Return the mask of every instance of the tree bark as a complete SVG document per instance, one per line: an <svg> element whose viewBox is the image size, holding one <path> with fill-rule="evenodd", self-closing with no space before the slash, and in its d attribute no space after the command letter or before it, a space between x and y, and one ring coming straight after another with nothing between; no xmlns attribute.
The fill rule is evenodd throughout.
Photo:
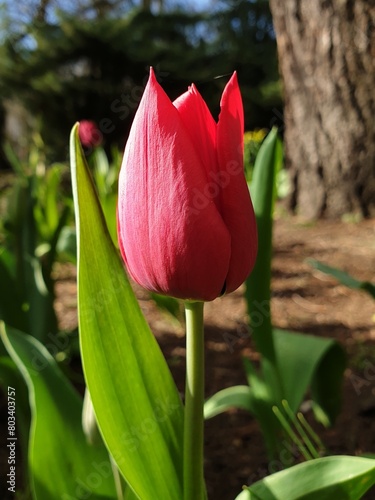
<svg viewBox="0 0 375 500"><path fill-rule="evenodd" d="M350 212L358 212L365 216L375 216L375 28L375 0L269 0L276 33L280 68L284 87L285 107L284 114L286 163L290 170L293 192L290 198L290 207L307 218L329 217L334 218Z"/></svg>

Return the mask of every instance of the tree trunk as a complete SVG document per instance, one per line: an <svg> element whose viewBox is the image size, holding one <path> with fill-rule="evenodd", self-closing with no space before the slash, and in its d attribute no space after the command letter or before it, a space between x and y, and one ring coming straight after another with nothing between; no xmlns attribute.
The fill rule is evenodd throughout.
<svg viewBox="0 0 375 500"><path fill-rule="evenodd" d="M365 216L375 216L375 28L375 0L269 0L277 38L279 62L284 87L285 107L285 152L294 190L290 198L290 207L307 218L327 217L338 217L349 212L358 212Z"/></svg>

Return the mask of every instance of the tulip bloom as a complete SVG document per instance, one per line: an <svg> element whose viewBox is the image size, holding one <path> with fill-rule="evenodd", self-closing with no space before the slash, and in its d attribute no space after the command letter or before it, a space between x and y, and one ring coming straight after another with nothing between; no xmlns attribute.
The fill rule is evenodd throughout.
<svg viewBox="0 0 375 500"><path fill-rule="evenodd" d="M210 301L223 294L234 291L241 285L253 268L257 251L257 234L255 217L243 169L243 139L244 125L242 101L235 72L225 88L221 100L221 110L218 123L215 122L206 104L194 85L172 103L157 81L151 68L150 76L134 120L126 146L119 179L118 220L118 236L121 253L130 274L135 281L148 290L184 299Z"/></svg>

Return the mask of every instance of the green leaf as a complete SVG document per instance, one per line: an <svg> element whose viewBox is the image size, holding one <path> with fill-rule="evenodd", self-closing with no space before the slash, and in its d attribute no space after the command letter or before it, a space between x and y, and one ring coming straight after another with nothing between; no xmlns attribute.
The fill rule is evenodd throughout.
<svg viewBox="0 0 375 500"><path fill-rule="evenodd" d="M19 240L19 248L17 248L19 257L17 262L18 270L18 276L22 281L25 291L27 302L29 306L28 313L28 317L29 321L27 331L33 336L42 342L46 341L49 335L57 332L57 320L53 305L54 299L49 272L43 269L43 259L36 256L36 249L38 245L38 231L33 209L35 204L32 185L36 182L36 178L29 179L29 183L23 194L23 200L19 200L19 208L22 218L20 225L17 229L17 237Z"/></svg>
<svg viewBox="0 0 375 500"><path fill-rule="evenodd" d="M16 277L16 262L14 256L7 249L0 249L0 256L0 319L16 328L22 329L26 329L28 322L27 314L23 307L25 299Z"/></svg>
<svg viewBox="0 0 375 500"><path fill-rule="evenodd" d="M75 228L64 226L62 229L57 242L56 248L56 252L60 259L76 264L77 260L76 256L77 254L76 233Z"/></svg>
<svg viewBox="0 0 375 500"><path fill-rule="evenodd" d="M59 204L59 190L63 171L61 165L54 165L48 169L45 177L46 185L46 190L44 204L45 202L45 214L47 225L48 223L49 232L52 236L59 224L60 215Z"/></svg>
<svg viewBox="0 0 375 500"><path fill-rule="evenodd" d="M260 423L270 458L275 455L278 447L279 424L272 411L273 404L277 404L282 398L283 390L277 364L277 359L273 342L271 315L270 307L271 295L271 269L273 218L273 211L276 194L276 176L282 162L282 149L277 134L277 129L273 128L264 141L256 158L251 188L252 199L258 227L258 254L254 269L246 282L246 290L245 294L250 320L250 324L256 347L261 355L261 379L265 389L254 393L254 414ZM254 381L249 380L249 384L253 385ZM249 365L247 371L249 378Z"/></svg>
<svg viewBox="0 0 375 500"><path fill-rule="evenodd" d="M277 129L273 128L264 141L257 156L250 190L257 222L258 232L258 254L254 269L246 282L246 297L251 326L257 350L275 366L275 355L273 345L270 309L271 291L270 293L271 275L272 237L273 219L273 210L276 187L276 173L280 159L277 146L278 142Z"/></svg>
<svg viewBox="0 0 375 500"><path fill-rule="evenodd" d="M205 419L211 418L230 409L235 408L244 409L252 413L251 396L251 391L250 387L241 385L242 386L235 386L224 389L218 392L206 401L204 407L204 415Z"/></svg>
<svg viewBox="0 0 375 500"><path fill-rule="evenodd" d="M6 141L3 146L3 150L8 161L18 176L24 176L24 167L22 163L19 159L15 151L11 145L8 141Z"/></svg>
<svg viewBox="0 0 375 500"><path fill-rule="evenodd" d="M221 390L206 401L204 408L204 415L206 420L233 408L248 410L258 421L261 427L263 433L267 448L272 455L279 446L280 425L273 412L272 407L275 403L271 389L265 382L263 378L256 372L249 360L244 359L244 363L249 385L250 386L235 386Z"/></svg>
<svg viewBox="0 0 375 500"><path fill-rule="evenodd" d="M98 195L106 222L107 228L111 236L113 243L117 248L117 222L116 218L117 200L117 181L119 173L119 167L121 162L120 158L117 158L118 162L109 163L108 158L103 148L97 147L91 154L89 158L91 169L97 190Z"/></svg>
<svg viewBox="0 0 375 500"><path fill-rule="evenodd" d="M303 463L269 476L249 487L237 496L236 500L334 500L359 500L375 483L375 460L357 457L343 456L331 456Z"/></svg>
<svg viewBox="0 0 375 500"><path fill-rule="evenodd" d="M251 399L252 413L256 418L261 428L263 434L266 447L269 457L273 457L282 445L280 437L281 433L280 424L272 409L274 405L278 403L274 389L278 383L271 379L275 374L275 371L268 360L263 360L262 366L263 376L257 373L249 359L243 359L247 378L251 391ZM271 384L268 382L271 380Z"/></svg>
<svg viewBox="0 0 375 500"><path fill-rule="evenodd" d="M312 336L307 334L290 332L282 330L274 329L273 332L276 355L284 392L284 396L293 412L297 411L309 387L312 387L312 398L315 403L316 415L324 425L332 424L338 414L341 404L341 387L343 374L346 364L346 358L343 350L338 343L331 339Z"/></svg>
<svg viewBox="0 0 375 500"><path fill-rule="evenodd" d="M60 217L59 208L59 189L62 172L62 165L56 164L47 169L43 176L35 172L32 178L33 183L35 186L35 193L34 195L36 203L34 210L34 215L37 222L38 231L44 241L50 240L58 225Z"/></svg>
<svg viewBox="0 0 375 500"><path fill-rule="evenodd" d="M76 125L71 134L72 179L77 223L78 247L78 296L81 348L85 375L101 433L110 452L127 482L141 500L174 500L182 498L182 463L183 409L180 398L163 355L143 316L127 278L121 261L108 233L94 186L80 145Z"/></svg>
<svg viewBox="0 0 375 500"><path fill-rule="evenodd" d="M22 447L25 456L27 456L30 422L31 417L28 399L28 391L24 380L14 361L8 355L0 357L0 381L6 395L7 387L11 387L15 389L16 393L16 422L18 437L19 435Z"/></svg>
<svg viewBox="0 0 375 500"><path fill-rule="evenodd" d="M116 218L117 202L117 194L110 193L102 197L101 202L102 209L105 217L107 227L110 234L113 242L115 246L118 246L117 237L117 222Z"/></svg>
<svg viewBox="0 0 375 500"><path fill-rule="evenodd" d="M82 402L81 398L62 373L49 353L35 338L3 325L0 332L7 350L23 376L29 389L29 399L32 417L29 447L29 464L34 498L38 500L73 500L86 496L96 500L102 500L116 497L108 454L104 446L92 447L87 444L81 425Z"/></svg>
<svg viewBox="0 0 375 500"><path fill-rule="evenodd" d="M350 288L363 290L375 298L375 284L368 281L360 281L354 278L350 275L340 269L329 266L319 261L312 259L307 259L306 262L316 269L324 273L332 276L342 284Z"/></svg>

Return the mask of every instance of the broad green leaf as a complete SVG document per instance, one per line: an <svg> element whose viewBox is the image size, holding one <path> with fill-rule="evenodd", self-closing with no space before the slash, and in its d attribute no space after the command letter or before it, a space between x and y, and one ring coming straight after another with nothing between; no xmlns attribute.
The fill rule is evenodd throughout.
<svg viewBox="0 0 375 500"><path fill-rule="evenodd" d="M250 412L253 410L251 403L251 391L250 387L241 385L242 386L235 386L224 389L218 392L206 401L204 407L204 417L207 419L211 418L232 408L237 408L244 409Z"/></svg>
<svg viewBox="0 0 375 500"><path fill-rule="evenodd" d="M78 246L78 299L81 348L85 375L101 433L111 454L127 482L141 500L174 500L182 498L182 457L183 409L180 398L163 355L143 316L127 278L121 261L108 233L98 199L83 155L75 125L71 137L72 180L77 224Z"/></svg>
<svg viewBox="0 0 375 500"><path fill-rule="evenodd" d="M1 329L1 337L10 355L22 374L29 389L29 400L32 418L30 433L29 452L29 466L33 492L35 500L73 500L86 497L95 500L114 499L115 495L114 484L108 454L104 446L93 447L88 445L81 426L82 399L64 376L47 350L35 338L3 325Z"/></svg>
<svg viewBox="0 0 375 500"><path fill-rule="evenodd" d="M332 424L338 414L341 404L341 390L342 378L346 363L345 353L338 343L331 339L317 337L306 334L274 329L273 333L276 355L284 392L284 396L293 411L297 411L309 387L312 387L312 397L317 409L321 410L316 415L324 425Z"/></svg>
<svg viewBox="0 0 375 500"><path fill-rule="evenodd" d="M237 496L236 500L339 500L359 500L375 483L375 460L358 457L342 456L331 456L303 463L269 476L253 484Z"/></svg>
<svg viewBox="0 0 375 500"><path fill-rule="evenodd" d="M237 496L235 500L251 500L256 499L258 500L256 496L251 496L250 490L247 488L246 488L238 495Z"/></svg>
<svg viewBox="0 0 375 500"><path fill-rule="evenodd" d="M10 387L16 391L16 420L17 431L25 456L27 456L30 422L30 411L28 399L28 391L24 380L17 366L11 358L7 355L0 357L0 382L3 388L4 393L7 394L7 388ZM3 347L2 342L0 347Z"/></svg>
<svg viewBox="0 0 375 500"><path fill-rule="evenodd" d="M308 389L311 388L311 396L313 400L313 406L317 419L327 426L333 423L339 411L341 404L341 390L342 378L345 367L345 355L338 343L330 339L320 338L305 334L295 333L279 330L274 330L274 343L284 391L284 397L288 402L293 412L297 411ZM237 408L246 409L256 417L261 426L269 453L272 455L278 447L278 436L280 432L280 426L272 410L272 406L278 404L271 389L247 360L244 360L249 386L236 386L220 391L205 402L205 418L210 418L231 408Z"/></svg>
<svg viewBox="0 0 375 500"><path fill-rule="evenodd" d="M332 276L342 284L350 288L355 289L359 289L365 291L369 294L375 299L375 284L368 281L360 281L343 271L337 268L332 267L313 259L307 259L306 262L316 269L324 273Z"/></svg>

